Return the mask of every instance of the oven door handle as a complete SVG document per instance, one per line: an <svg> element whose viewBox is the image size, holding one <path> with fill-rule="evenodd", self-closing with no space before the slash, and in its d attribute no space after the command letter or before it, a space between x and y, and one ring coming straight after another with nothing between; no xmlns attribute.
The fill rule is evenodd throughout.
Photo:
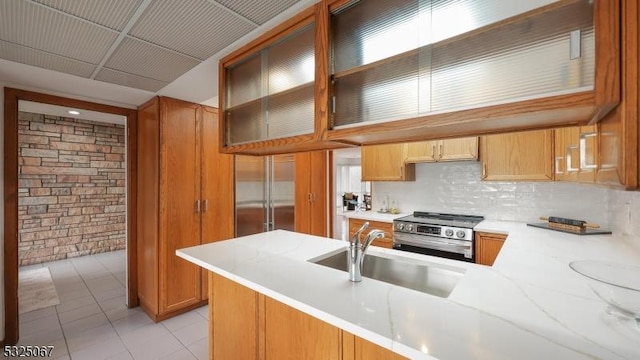
<svg viewBox="0 0 640 360"><path fill-rule="evenodd" d="M394 244L398 244L400 245L404 244L419 247L455 253L463 254L468 258L473 258L473 241L459 240L448 241L445 239L440 239L432 237L417 235L410 235L404 234L402 235L394 234ZM460 243L465 243L464 245Z"/></svg>

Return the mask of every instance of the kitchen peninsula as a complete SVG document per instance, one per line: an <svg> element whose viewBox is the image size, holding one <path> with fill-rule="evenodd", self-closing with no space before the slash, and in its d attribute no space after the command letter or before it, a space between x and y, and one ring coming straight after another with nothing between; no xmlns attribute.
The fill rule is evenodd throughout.
<svg viewBox="0 0 640 360"><path fill-rule="evenodd" d="M605 304L594 295L583 278L568 267L570 261L581 259L600 259L626 263L640 263L640 255L615 236L590 236L588 240L578 236L532 228L520 223L484 221L475 230L510 234L493 267L467 263L378 248L369 248L369 255L397 258L410 262L462 270L464 274L448 297L442 298L367 278L358 284L347 281L347 273L315 264L309 261L345 249L345 242L280 230L178 250L177 255L212 272L211 283L233 283L257 303L255 310L259 317L248 314L255 324L238 324L238 328L226 327L223 336L246 330L244 341L249 343L255 338L257 351L266 357L294 352L299 337L313 337L311 343L346 358L358 357L358 341L365 340L383 352L387 350L408 358L439 359L640 359L640 333L604 313ZM295 332L295 339L280 343L272 339L290 334L280 312L296 313L293 326L301 324L302 318L310 319L321 325L323 337L311 331ZM214 325L222 317L242 316L244 314L219 312L210 317ZM210 316L217 306L214 286L210 294ZM210 334L210 350L225 344L213 340L216 334ZM225 292L221 299L236 296L238 292ZM303 355L308 358L318 354L310 352Z"/></svg>

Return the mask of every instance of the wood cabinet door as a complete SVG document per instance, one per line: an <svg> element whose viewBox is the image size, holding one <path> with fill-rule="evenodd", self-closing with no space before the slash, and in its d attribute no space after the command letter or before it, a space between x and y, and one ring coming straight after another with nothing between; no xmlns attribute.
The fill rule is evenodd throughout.
<svg viewBox="0 0 640 360"><path fill-rule="evenodd" d="M553 180L553 130L539 130L535 131L491 135L482 137L482 180Z"/></svg>
<svg viewBox="0 0 640 360"><path fill-rule="evenodd" d="M489 233L477 232L475 235L475 249L476 263L489 266L492 266L502 247L506 238L506 235Z"/></svg>
<svg viewBox="0 0 640 360"><path fill-rule="evenodd" d="M295 158L295 230L299 232L320 236L327 236L328 232L327 226L328 222L327 209L329 205L327 197L328 189L328 155L326 151L316 151L312 152L296 153Z"/></svg>
<svg viewBox="0 0 640 360"><path fill-rule="evenodd" d="M598 154L597 147L597 134L595 125L593 126L572 127L556 129L554 130L555 150L554 158L555 180L591 183L595 181Z"/></svg>
<svg viewBox="0 0 640 360"><path fill-rule="evenodd" d="M325 360L341 359L341 333L340 329L304 313L270 298L265 297L265 351L266 359L321 359Z"/></svg>
<svg viewBox="0 0 640 360"><path fill-rule="evenodd" d="M436 154L437 156L437 151L440 141L424 141L420 142L415 142L407 143L407 148L405 160L406 163L431 162L437 161Z"/></svg>
<svg viewBox="0 0 640 360"><path fill-rule="evenodd" d="M407 144L389 144L385 145L376 145L364 146L361 148L362 154L361 158L362 166L362 181L410 181L415 180L415 168L413 164L405 164L406 150Z"/></svg>
<svg viewBox="0 0 640 360"><path fill-rule="evenodd" d="M260 303L265 297L248 288L209 271L209 358L215 360L238 359L257 359L260 347L258 338L260 322Z"/></svg>
<svg viewBox="0 0 640 360"><path fill-rule="evenodd" d="M392 248L393 244L393 224L384 222L374 221L369 221L369 226L363 233L360 240L364 240L365 237L371 230L376 229L383 230L385 234L383 238L373 241L371 245L376 246L387 248ZM355 233L367 220L349 218L349 238L351 238Z"/></svg>
<svg viewBox="0 0 640 360"><path fill-rule="evenodd" d="M442 140L438 145L438 150L437 161L451 161L472 160L476 160L478 157L478 137L465 137L467 138L462 138Z"/></svg>
<svg viewBox="0 0 640 360"><path fill-rule="evenodd" d="M343 360L367 360L371 359L382 360L395 360L406 359L406 358L389 350L368 341L343 330L342 332L343 350Z"/></svg>
<svg viewBox="0 0 640 360"><path fill-rule="evenodd" d="M233 166L233 155L219 153L218 148L219 139L218 116L218 109L203 106L200 110L202 115L201 132L201 170L200 174L201 182L201 239L202 244L234 238L234 200L233 193L234 189ZM201 269L201 288L202 300L207 300L207 270Z"/></svg>
<svg viewBox="0 0 640 360"><path fill-rule="evenodd" d="M175 250L200 244L200 215L196 201L200 199L200 134L198 114L198 105L171 99L162 98L161 102L160 183L160 237L159 272L160 314L180 309L200 301L201 275L198 266L176 256Z"/></svg>

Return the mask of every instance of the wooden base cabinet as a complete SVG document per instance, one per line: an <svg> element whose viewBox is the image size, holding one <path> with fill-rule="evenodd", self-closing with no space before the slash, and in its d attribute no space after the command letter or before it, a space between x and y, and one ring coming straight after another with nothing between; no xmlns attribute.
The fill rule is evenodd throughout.
<svg viewBox="0 0 640 360"><path fill-rule="evenodd" d="M475 235L475 249L476 263L489 266L493 265L505 241L507 236L503 234L488 233L482 232L477 232Z"/></svg>
<svg viewBox="0 0 640 360"><path fill-rule="evenodd" d="M142 105L138 111L138 182L137 186L138 250L138 296L141 306L156 322L204 304L207 298L207 291L201 268L176 256L175 250L233 237L232 156L222 155L217 151L217 110L174 99L157 97Z"/></svg>
<svg viewBox="0 0 640 360"><path fill-rule="evenodd" d="M375 240L370 245L377 246L388 248L392 248L393 242L393 224L384 222L372 221L350 218L349 221L349 238L351 238L355 233L365 222L369 221L369 226L363 233L361 239L363 240L366 234L371 230L376 229L383 230L385 234L383 238Z"/></svg>
<svg viewBox="0 0 640 360"><path fill-rule="evenodd" d="M597 147L597 134L596 125L590 126L572 127L555 129L555 164L555 180L590 183L594 183L596 174L598 154Z"/></svg>
<svg viewBox="0 0 640 360"><path fill-rule="evenodd" d="M334 359L338 360L361 359L387 359L392 360L405 358L349 333L214 273L209 272L209 319L210 323L209 344L210 359L216 360L237 359Z"/></svg>

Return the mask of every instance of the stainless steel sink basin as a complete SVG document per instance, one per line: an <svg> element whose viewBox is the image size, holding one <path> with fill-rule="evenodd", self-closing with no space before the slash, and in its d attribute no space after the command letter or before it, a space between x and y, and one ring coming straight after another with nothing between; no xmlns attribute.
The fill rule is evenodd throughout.
<svg viewBox="0 0 640 360"><path fill-rule="evenodd" d="M418 264L411 261L399 258L390 258L378 256L368 253L364 259L362 275L364 277L370 278L444 298L448 297L457 284L459 280L464 274L465 270L463 269L433 264L428 265ZM346 249L336 253L330 253L308 261L318 264L347 272L348 266L347 250ZM344 279L347 280L347 274Z"/></svg>

